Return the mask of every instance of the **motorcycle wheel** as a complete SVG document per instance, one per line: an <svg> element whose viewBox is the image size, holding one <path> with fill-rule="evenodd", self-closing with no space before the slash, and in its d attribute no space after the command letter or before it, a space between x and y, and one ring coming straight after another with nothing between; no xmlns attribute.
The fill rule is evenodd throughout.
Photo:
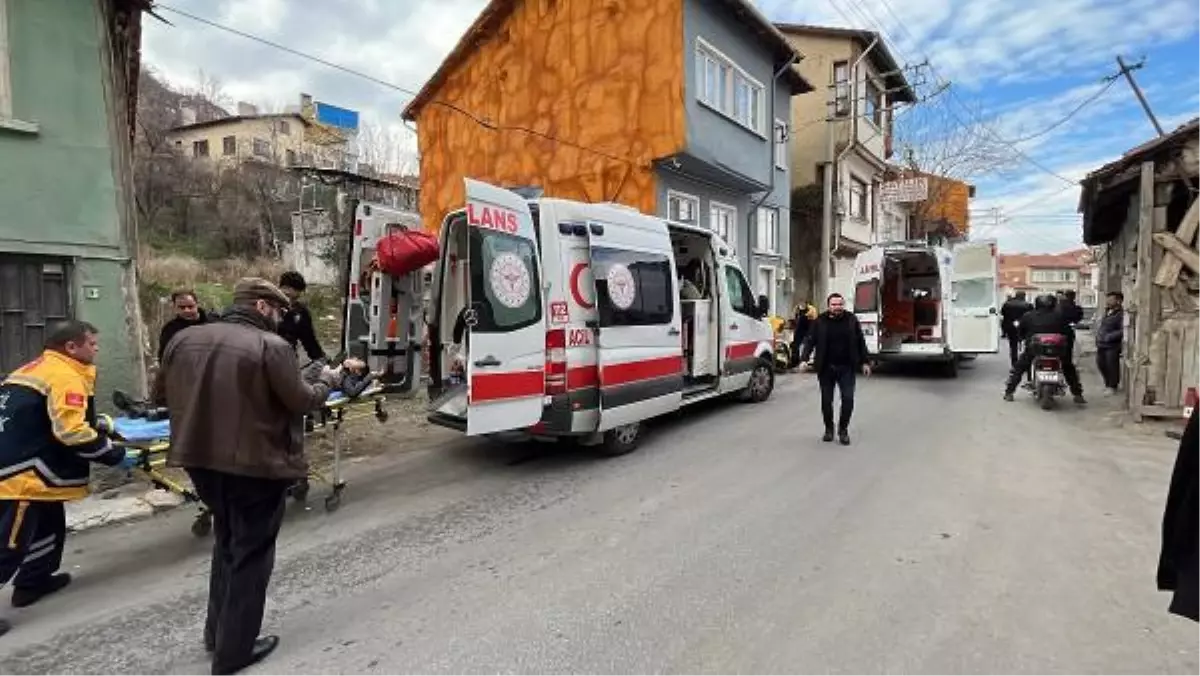
<svg viewBox="0 0 1200 676"><path fill-rule="evenodd" d="M1051 410L1054 406L1054 386L1047 384L1039 386L1038 391L1038 400L1039 404L1043 410Z"/></svg>

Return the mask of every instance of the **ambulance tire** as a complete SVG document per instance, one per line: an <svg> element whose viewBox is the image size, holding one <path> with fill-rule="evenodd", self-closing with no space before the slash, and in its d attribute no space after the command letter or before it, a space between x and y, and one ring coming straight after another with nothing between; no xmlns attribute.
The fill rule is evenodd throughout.
<svg viewBox="0 0 1200 676"><path fill-rule="evenodd" d="M741 391L739 398L746 402L757 403L767 400L773 391L775 378L774 366L768 358L760 358L756 364L751 374L749 384Z"/></svg>
<svg viewBox="0 0 1200 676"><path fill-rule="evenodd" d="M604 433L602 443L596 447L599 454L605 457L615 457L627 454L635 450L639 444L642 436L642 426L640 422L635 422L608 430Z"/></svg>

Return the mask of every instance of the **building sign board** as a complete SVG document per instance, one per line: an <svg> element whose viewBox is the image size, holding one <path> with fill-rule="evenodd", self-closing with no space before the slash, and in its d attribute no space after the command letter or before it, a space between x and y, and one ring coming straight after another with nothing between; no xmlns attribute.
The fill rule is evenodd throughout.
<svg viewBox="0 0 1200 676"><path fill-rule="evenodd" d="M928 177L914 177L906 178L880 184L879 195L882 203L915 202L928 200Z"/></svg>

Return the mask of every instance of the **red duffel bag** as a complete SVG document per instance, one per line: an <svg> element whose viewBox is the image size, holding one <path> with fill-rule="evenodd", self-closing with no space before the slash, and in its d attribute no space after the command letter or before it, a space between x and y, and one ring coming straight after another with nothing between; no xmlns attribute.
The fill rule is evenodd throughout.
<svg viewBox="0 0 1200 676"><path fill-rule="evenodd" d="M378 242L376 257L381 271L394 277L400 277L415 271L437 260L439 255L438 237L425 232L413 230L397 230L387 235Z"/></svg>

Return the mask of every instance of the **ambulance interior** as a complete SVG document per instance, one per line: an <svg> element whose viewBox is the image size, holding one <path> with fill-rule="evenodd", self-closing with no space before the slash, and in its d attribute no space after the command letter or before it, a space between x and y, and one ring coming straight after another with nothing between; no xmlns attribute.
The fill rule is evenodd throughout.
<svg viewBox="0 0 1200 676"><path fill-rule="evenodd" d="M716 300L716 290L719 282L710 238L702 234L680 229L671 228L671 237L681 302L682 318L682 339L686 368L685 381L691 387L705 389L715 383L718 373L719 340L718 307Z"/></svg>
<svg viewBox="0 0 1200 676"><path fill-rule="evenodd" d="M436 335L431 335L430 373L432 394L439 394L430 407L443 414L465 419L467 412L466 368L470 328L465 325L465 313L469 300L470 269L468 252L470 232L462 213L449 217L445 225L446 230L440 270L434 271L436 306L430 306L429 326L436 329Z"/></svg>
<svg viewBox="0 0 1200 676"><path fill-rule="evenodd" d="M882 285L880 291L880 351L902 351L905 344L936 343L943 341L941 282L936 254L925 251L907 251L887 254L884 260Z"/></svg>

